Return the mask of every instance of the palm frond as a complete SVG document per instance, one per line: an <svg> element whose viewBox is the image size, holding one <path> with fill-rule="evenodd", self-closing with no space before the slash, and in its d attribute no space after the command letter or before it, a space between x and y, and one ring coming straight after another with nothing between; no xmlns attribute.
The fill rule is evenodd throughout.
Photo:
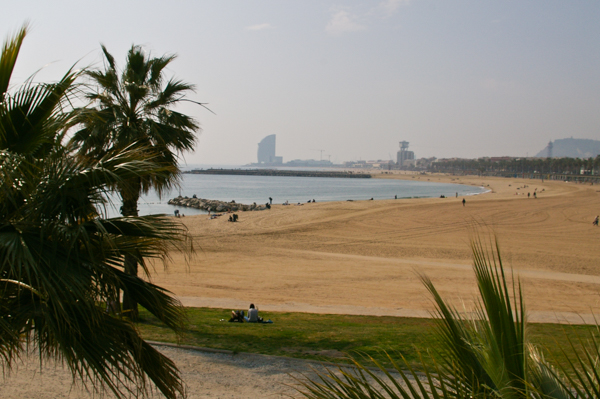
<svg viewBox="0 0 600 399"><path fill-rule="evenodd" d="M44 152L50 151L54 146L54 141L60 138L60 134L71 116L70 112L65 112L64 105L68 94L74 90L74 82L82 71L69 70L58 83L50 84L34 84L30 82L13 94L5 93L4 100L0 105L0 148L23 154L30 154L37 157L44 156Z"/></svg>
<svg viewBox="0 0 600 399"><path fill-rule="evenodd" d="M478 346L481 350L477 351L478 356L488 374L492 379L498 390L508 390L507 397L514 395L518 396L527 389L525 382L527 378L527 363L528 359L526 333L526 313L521 290L520 282L512 283L512 290L509 289L502 262L498 243L496 240L494 250L486 250L481 241L477 240L472 243L474 270L478 285L481 301L479 312L480 317L486 317L487 323L481 323Z"/></svg>
<svg viewBox="0 0 600 399"><path fill-rule="evenodd" d="M562 348L563 354L568 359L566 364L559 363L556 368L551 369L559 380L566 381L562 388L569 392L573 397L584 398L600 397L600 325L596 320L596 325L594 331L589 331L587 340L577 334L571 334L567 331L565 331L566 348ZM568 348L574 354L574 358L565 355ZM576 343L581 349L577 349ZM556 372L557 369L560 373Z"/></svg>
<svg viewBox="0 0 600 399"><path fill-rule="evenodd" d="M402 363L397 362L394 356L386 353L387 359L393 367L389 369L369 355L349 356L350 365L340 365L335 368L325 368L324 372L313 369L317 378L310 378L305 375L300 378L296 378L297 385L296 390L305 397L313 399L331 399L335 398L370 399L376 398L401 399L411 399L420 398L424 399L457 398L467 398L466 391L456 390L448 384L448 380L443 371L435 365L433 369L425 367L423 372L417 372L401 354L398 355ZM421 363L425 364L424 360L421 356Z"/></svg>
<svg viewBox="0 0 600 399"><path fill-rule="evenodd" d="M546 360L539 349L529 343L530 362L529 383L531 395L536 398L575 399L574 391L569 388L565 375L561 374L559 370L548 362Z"/></svg>
<svg viewBox="0 0 600 399"><path fill-rule="evenodd" d="M421 274L421 280L432 296L436 306L435 314L436 326L436 332L446 351L438 354L446 370L452 370L454 374L460 369L461 380L455 380L458 384L469 390L478 390L481 385L494 389L495 385L482 364L480 359L475 352L475 348L472 344L476 327L471 320L464 319L460 312L446 304L429 278Z"/></svg>
<svg viewBox="0 0 600 399"><path fill-rule="evenodd" d="M13 70L24 39L28 30L28 25L24 24L14 36L7 39L4 42L0 56L0 102L2 102L5 94L8 90Z"/></svg>

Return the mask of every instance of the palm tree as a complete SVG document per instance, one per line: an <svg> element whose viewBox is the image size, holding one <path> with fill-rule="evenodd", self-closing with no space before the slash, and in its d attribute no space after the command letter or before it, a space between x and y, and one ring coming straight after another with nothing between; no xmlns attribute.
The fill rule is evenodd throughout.
<svg viewBox="0 0 600 399"><path fill-rule="evenodd" d="M52 84L35 84L31 78L23 86L10 89L10 77L27 30L26 26L4 44L0 60L0 357L3 369L10 369L20 357L35 350L41 361L56 360L67 365L74 376L98 391L108 389L119 397L144 395L149 389L149 381L167 397L174 398L185 391L176 366L141 338L131 322L115 313L108 312L104 304L113 301L119 291L126 292L174 330L181 331L183 324L182 306L166 290L123 272L123 258L132 257L146 269L145 259L165 259L172 247L187 249L185 230L165 217L138 217L103 219L99 213L107 204L107 188L134 179L157 175L165 177L172 172L130 148L117 155L109 153L95 161L75 156L74 149L61 145L66 129L77 115L67 107L70 97L77 94L76 80L80 73L70 70L59 82Z"/></svg>
<svg viewBox="0 0 600 399"><path fill-rule="evenodd" d="M177 163L179 155L185 151L193 150L199 125L193 118L173 110L176 105L185 100L186 93L193 91L194 86L173 78L167 80L165 76L165 68L175 59L174 55L152 58L144 53L141 47L133 45L128 53L125 68L119 73L113 56L102 46L105 62L105 71L96 70L87 73L93 84L93 89L86 95L94 107L81 112L76 121L84 127L76 132L71 140L72 144L79 146L79 153L89 157L101 157L107 154L117 154L133 145L141 155L151 158L163 167L167 174L138 176L121 182L114 187L122 199L121 212L123 216L138 216L137 205L140 195L154 188L160 194L178 182L180 171ZM134 321L138 316L137 303L128 295L124 295L123 305ZM135 258L127 256L125 260L125 269L127 273L134 276L138 275L138 265Z"/></svg>

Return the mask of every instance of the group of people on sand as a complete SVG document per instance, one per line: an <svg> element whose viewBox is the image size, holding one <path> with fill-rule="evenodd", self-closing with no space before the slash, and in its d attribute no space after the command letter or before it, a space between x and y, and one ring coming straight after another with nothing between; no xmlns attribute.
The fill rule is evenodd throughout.
<svg viewBox="0 0 600 399"><path fill-rule="evenodd" d="M536 199L537 199L537 197L538 191L536 187L533 192L533 198ZM517 192L519 191L515 192L515 195L525 195L525 193L523 192ZM527 192L527 197L530 198L531 198L532 195L531 192ZM530 187L527 185L522 186L524 187L518 187L517 190L518 190L521 188L526 188ZM541 189L540 193L545 191L545 189Z"/></svg>
<svg viewBox="0 0 600 399"><path fill-rule="evenodd" d="M533 192L533 196L536 200L537 198L537 194L538 192L536 187ZM528 185L524 185L516 188L516 190L519 190L522 188L524 189L529 187ZM517 191L515 193L515 195L525 195L525 192L521 192ZM527 197L530 198L531 198L531 192L527 192ZM509 184L509 187L513 185ZM545 191L545 189L540 190L543 191Z"/></svg>
<svg viewBox="0 0 600 399"><path fill-rule="evenodd" d="M223 215L222 213L213 213L212 215L209 209L208 214L210 220L215 219Z"/></svg>
<svg viewBox="0 0 600 399"><path fill-rule="evenodd" d="M314 199L310 200L310 199L306 202L309 203L316 203L316 200ZM290 204L288 200L286 200L282 205L286 206ZM295 205L303 205L303 204L299 202Z"/></svg>
<svg viewBox="0 0 600 399"><path fill-rule="evenodd" d="M185 217L185 214L180 213L179 209L175 209L174 212L174 216L178 218L183 217Z"/></svg>
<svg viewBox="0 0 600 399"><path fill-rule="evenodd" d="M223 213L212 213L212 215L210 209L208 212L209 219L216 219L219 217L223 216ZM230 222L237 222L239 218L237 214L231 214L231 211L230 211L226 213L230 213L228 220Z"/></svg>

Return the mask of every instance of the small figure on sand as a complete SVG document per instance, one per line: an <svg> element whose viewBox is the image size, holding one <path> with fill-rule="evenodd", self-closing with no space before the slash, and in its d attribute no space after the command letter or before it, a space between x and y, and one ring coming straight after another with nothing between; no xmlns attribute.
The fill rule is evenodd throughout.
<svg viewBox="0 0 600 399"><path fill-rule="evenodd" d="M600 215L597 215L594 220L593 223L594 226L598 226L599 225Z"/></svg>
<svg viewBox="0 0 600 399"><path fill-rule="evenodd" d="M462 200L463 208L465 205L466 201L467 200L463 198Z"/></svg>
<svg viewBox="0 0 600 399"><path fill-rule="evenodd" d="M269 197L269 204L272 205L272 199L273 201L272 197Z"/></svg>

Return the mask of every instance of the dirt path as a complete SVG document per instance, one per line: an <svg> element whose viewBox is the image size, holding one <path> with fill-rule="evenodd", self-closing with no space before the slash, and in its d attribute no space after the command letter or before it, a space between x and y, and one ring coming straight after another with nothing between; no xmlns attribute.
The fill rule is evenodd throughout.
<svg viewBox="0 0 600 399"><path fill-rule="evenodd" d="M160 346L159 350L175 362L182 372L182 377L187 387L188 399L211 398L228 398L237 399L260 398L287 398L299 396L293 386L297 382L292 378L311 373L311 367L319 367L317 364L300 360L252 354L229 354L211 353ZM87 392L80 384L72 386L70 374L63 367L49 364L41 367L34 357L30 357L20 364L18 369L4 378L0 377L0 390L2 399L106 398L115 398L111 393L97 393ZM165 398L155 393L148 398Z"/></svg>

